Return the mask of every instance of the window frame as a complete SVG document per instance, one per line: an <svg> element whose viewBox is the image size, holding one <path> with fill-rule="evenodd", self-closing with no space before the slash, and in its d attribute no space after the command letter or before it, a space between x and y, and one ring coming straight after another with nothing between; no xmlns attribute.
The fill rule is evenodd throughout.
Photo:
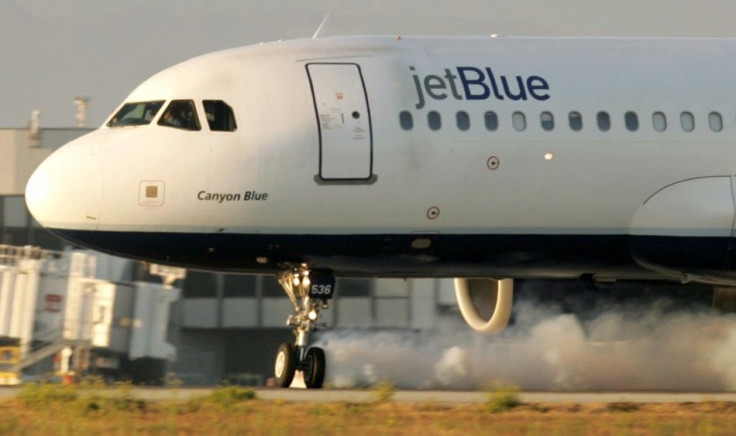
<svg viewBox="0 0 736 436"><path fill-rule="evenodd" d="M499 117L497 112L490 110L484 112L484 125L487 131L494 132L498 130L499 126Z"/></svg>
<svg viewBox="0 0 736 436"><path fill-rule="evenodd" d="M166 108L159 118L157 124L163 127L168 127L186 131L201 131L201 125L195 102L190 99L172 99L166 106ZM183 103L188 103L191 110L191 120L194 124L194 126L190 126L186 125L178 126L166 120L166 116L175 104L180 104Z"/></svg>
<svg viewBox="0 0 736 436"><path fill-rule="evenodd" d="M525 113L522 111L514 111L512 114L512 126L515 131L520 132L524 132L527 128L527 121ZM517 122L518 119L518 124Z"/></svg>
<svg viewBox="0 0 736 436"><path fill-rule="evenodd" d="M471 126L471 121L468 112L460 110L456 112L456 125L459 130L464 132L469 130Z"/></svg>
<svg viewBox="0 0 736 436"><path fill-rule="evenodd" d="M574 110L568 113L568 124L571 130L575 132L582 131L584 126L582 113L578 111Z"/></svg>
<svg viewBox="0 0 736 436"><path fill-rule="evenodd" d="M708 123L710 130L714 133L718 133L722 132L724 127L723 124L723 118L720 112L716 111L712 111L708 113ZM717 126L714 126L714 120L717 120Z"/></svg>
<svg viewBox="0 0 736 436"><path fill-rule="evenodd" d="M413 130L414 126L413 115L410 111L404 110L399 113L399 124L403 131L409 131Z"/></svg>
<svg viewBox="0 0 736 436"><path fill-rule="evenodd" d="M439 112L434 110L427 113L427 124L430 130L437 131L441 130L442 126L442 118Z"/></svg>
<svg viewBox="0 0 736 436"><path fill-rule="evenodd" d="M680 114L680 123L681 127L684 132L689 133L694 131L696 127L695 118L692 112L688 111L682 111ZM690 123L689 125L686 125L686 121Z"/></svg>
<svg viewBox="0 0 736 436"><path fill-rule="evenodd" d="M600 132L607 132L611 130L612 126L611 117L609 112L605 111L598 111L596 115L596 124ZM605 120L605 126L603 121L603 120Z"/></svg>
<svg viewBox="0 0 736 436"><path fill-rule="evenodd" d="M152 100L150 101L144 101L126 102L112 115L106 125L107 127L111 128L132 127L150 125L156 118L161 111L167 100ZM139 121L120 123L128 118L124 117L137 109L136 108L141 106L143 104L143 117L145 113L150 110L149 106L156 106L153 113L149 119L143 118L130 119ZM132 108L124 113L123 112L126 108ZM118 119L121 115L123 119Z"/></svg>
<svg viewBox="0 0 736 436"><path fill-rule="evenodd" d="M540 124L541 128L545 131L553 131L555 126L554 118L554 114L550 111L542 111L540 114ZM549 119L544 120L546 115Z"/></svg>
<svg viewBox="0 0 736 436"><path fill-rule="evenodd" d="M237 120L233 108L225 101L221 99L202 99L202 107L204 115L208 125L209 131L216 132L225 132L229 133L234 132L238 130ZM228 115L229 113L229 119L225 124L230 125L231 123L232 128L225 129L221 128L213 128L213 126L217 121L216 119L210 120L208 117L208 103L215 104L221 103L227 110Z"/></svg>
<svg viewBox="0 0 736 436"><path fill-rule="evenodd" d="M652 113L652 125L653 129L657 132L665 132L667 129L667 119L665 114L661 111L656 111Z"/></svg>
<svg viewBox="0 0 736 436"><path fill-rule="evenodd" d="M629 110L624 113L624 124L627 130L631 132L635 132L639 130L640 126L638 114L634 110Z"/></svg>

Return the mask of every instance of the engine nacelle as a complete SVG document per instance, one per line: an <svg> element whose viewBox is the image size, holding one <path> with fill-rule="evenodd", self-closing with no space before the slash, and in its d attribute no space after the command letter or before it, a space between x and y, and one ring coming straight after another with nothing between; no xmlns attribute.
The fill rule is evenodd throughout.
<svg viewBox="0 0 736 436"><path fill-rule="evenodd" d="M463 317L469 326L479 332L486 334L497 334L507 326L511 314L513 299L513 279L496 280L492 279L481 279L455 278L454 282L456 295L459 307ZM479 312L479 307L483 313Z"/></svg>

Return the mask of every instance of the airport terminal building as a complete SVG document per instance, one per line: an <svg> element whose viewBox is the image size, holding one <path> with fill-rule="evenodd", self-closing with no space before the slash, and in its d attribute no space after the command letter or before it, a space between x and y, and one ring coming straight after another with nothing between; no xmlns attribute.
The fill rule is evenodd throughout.
<svg viewBox="0 0 736 436"><path fill-rule="evenodd" d="M166 370L190 385L212 385L227 379L248 384L263 384L272 372L272 360L280 342L292 340L292 331L284 322L293 309L291 303L274 277L238 275L188 271L184 279L178 280L174 286L181 290L181 298L173 298L168 318L167 341L176 348L176 358L166 363ZM338 279L337 294L329 309L322 312L322 320L332 329L401 329L412 330L431 329L442 316L458 317L452 282L448 280L417 279L409 280L387 280ZM0 246L22 247L32 246L57 252L70 252L76 249L40 227L27 210L24 198L25 184L36 166L61 145L90 131L86 128L40 128L36 122L29 128L0 128ZM161 283L161 278L150 274L148 265L87 251L87 255L96 257L95 278L124 286L142 282Z"/></svg>

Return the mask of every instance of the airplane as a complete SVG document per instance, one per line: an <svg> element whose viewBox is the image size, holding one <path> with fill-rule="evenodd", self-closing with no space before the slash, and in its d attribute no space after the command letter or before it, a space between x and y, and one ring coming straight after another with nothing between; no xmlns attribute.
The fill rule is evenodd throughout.
<svg viewBox="0 0 736 436"><path fill-rule="evenodd" d="M161 71L138 86L100 128L61 147L40 165L27 184L26 204L37 221L53 233L76 244L128 258L199 270L276 275L295 308L286 323L294 328L295 342L280 344L275 363L275 383L288 388L296 370L303 371L307 388L322 387L326 364L323 350L309 346L309 336L319 327L320 312L335 295L335 277L453 277L461 314L473 329L493 335L509 324L515 279L569 279L703 283L716 285L714 304L727 305L736 301L735 203L736 193L736 82L728 72L736 70L736 39L339 36L266 43L207 54Z"/></svg>

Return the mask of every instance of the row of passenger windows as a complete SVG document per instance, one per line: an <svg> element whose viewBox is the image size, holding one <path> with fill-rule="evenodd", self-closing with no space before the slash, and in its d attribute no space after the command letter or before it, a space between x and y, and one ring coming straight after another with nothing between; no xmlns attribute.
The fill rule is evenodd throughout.
<svg viewBox="0 0 736 436"><path fill-rule="evenodd" d="M112 117L106 126L111 127L137 126L150 124L157 115L165 101L156 101L127 103ZM193 131L201 130L195 102L191 100L172 100L158 120L158 125ZM237 126L232 108L222 100L203 100L202 105L210 131L226 131L231 132L236 130Z"/></svg>
<svg viewBox="0 0 736 436"><path fill-rule="evenodd" d="M696 128L695 116L691 112L685 111L679 114L679 119L674 121L682 131L691 132ZM566 124L571 131L581 131L584 126L583 116L580 112L572 111L567 114ZM600 131L607 132L612 128L612 117L608 112L600 111L595 115L595 124ZM667 116L662 112L658 111L653 113L651 117L651 123L654 130L658 132L665 132L668 128ZM640 129L639 115L633 111L627 111L623 117L623 124L627 130L634 132ZM520 111L514 111L511 116L511 125L513 129L520 132L527 129L527 117L525 113ZM542 111L539 116L539 124L544 131L553 131L556 127L554 113L547 111ZM723 130L723 120L720 112L709 112L707 119L708 128L715 133ZM466 111L458 111L455 115L456 128L463 132L471 128L471 117ZM495 111L487 111L484 115L485 128L490 131L496 131L499 127L499 117ZM436 131L442 129L442 119L440 113L436 111L429 111L427 115L427 124L431 130ZM412 112L402 111L399 115L399 122L402 129L407 131L414 129L414 122Z"/></svg>

